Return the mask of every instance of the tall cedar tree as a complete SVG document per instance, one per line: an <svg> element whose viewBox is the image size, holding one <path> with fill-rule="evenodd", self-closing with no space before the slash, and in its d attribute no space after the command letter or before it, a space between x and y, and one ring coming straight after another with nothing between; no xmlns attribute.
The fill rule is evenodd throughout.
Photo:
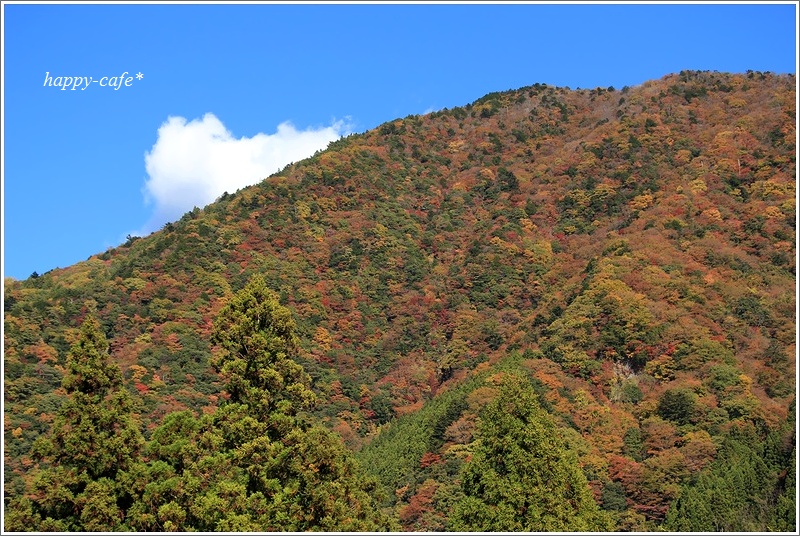
<svg viewBox="0 0 800 536"><path fill-rule="evenodd" d="M231 403L247 405L249 414L272 425L278 415L292 417L316 404L316 398L310 387L310 378L293 358L297 356L299 345L294 321L289 310L279 304L277 296L269 290L261 276L255 276L247 286L235 295L219 314L215 322L211 340L220 348L212 360L213 366L226 380Z"/></svg>
<svg viewBox="0 0 800 536"><path fill-rule="evenodd" d="M77 342L71 348L66 359L66 373L61 384L68 395L47 435L42 437L34 444L33 455L39 462L38 468L31 472L25 496L9 505L5 525L6 530L109 531L117 529L124 516L125 492L117 487L115 481L118 473L127 469L136 461L143 442L138 425L132 415L132 400L122 385L122 375L119 366L109 361L108 343L96 318L88 317L81 326Z"/></svg>
<svg viewBox="0 0 800 536"><path fill-rule="evenodd" d="M498 397L483 410L477 430L478 437L472 459L465 467L462 477L462 486L466 496L456 505L450 528L457 531L526 532L557 531L593 531L612 530L611 521L598 507L575 455L567 449L552 419L539 405L534 391L527 381L512 375L504 378Z"/></svg>
<svg viewBox="0 0 800 536"><path fill-rule="evenodd" d="M191 412L171 413L154 433L146 453L152 461L126 476L139 498L131 509L130 528L137 530L266 531L356 531L392 529L392 522L377 510L376 483L365 478L339 437L315 423L302 411L313 406L316 398L310 388L310 378L293 358L298 357L298 341L290 311L279 304L277 296L268 289L262 277L256 276L219 313L211 336L218 349L212 362L226 382L229 399L213 414L196 418Z"/></svg>

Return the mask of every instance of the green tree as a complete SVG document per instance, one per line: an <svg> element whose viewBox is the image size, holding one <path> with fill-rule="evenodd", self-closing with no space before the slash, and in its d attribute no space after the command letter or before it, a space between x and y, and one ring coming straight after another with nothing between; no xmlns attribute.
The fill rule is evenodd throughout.
<svg viewBox="0 0 800 536"><path fill-rule="evenodd" d="M219 346L219 350L212 360L212 364L226 381L226 387L230 395L230 402L247 405L250 415L261 420L275 420L277 413L292 417L302 410L311 408L317 400L310 388L310 377L294 359L298 356L299 344L295 331L296 327L289 310L281 306L276 295L269 289L261 276L255 276L244 289L234 295L215 320L211 341Z"/></svg>
<svg viewBox="0 0 800 536"><path fill-rule="evenodd" d="M794 532L796 529L796 516L797 512L796 503L796 443L793 443L782 491L777 498L772 520L769 529L779 531Z"/></svg>
<svg viewBox="0 0 800 536"><path fill-rule="evenodd" d="M391 529L395 525L378 510L377 484L365 477L339 437L318 424L305 412L315 403L309 376L295 360L300 349L291 312L279 304L277 296L267 288L263 278L256 276L226 304L215 321L211 340L219 347L211 363L226 381L229 399L212 414L198 417L188 411L167 416L161 426L155 430L146 452L153 460L126 475L137 499L131 509L129 528L137 530L260 531L362 531Z"/></svg>
<svg viewBox="0 0 800 536"><path fill-rule="evenodd" d="M723 440L716 460L701 472L696 479L685 484L678 499L671 505L662 528L671 531L735 531L753 531L762 532L775 528L769 526L772 509L771 500L777 480L770 470L763 457L763 447L759 439L736 433L729 433Z"/></svg>
<svg viewBox="0 0 800 536"><path fill-rule="evenodd" d="M663 419L672 421L681 425L688 424L693 416L697 397L691 390L684 388L679 388L666 390L659 400L657 409L659 414Z"/></svg>
<svg viewBox="0 0 800 536"><path fill-rule="evenodd" d="M122 376L119 367L109 360L108 343L96 318L88 317L81 326L77 342L71 348L66 359L66 373L61 383L68 396L58 413L48 434L39 438L33 446L33 454L39 465L31 473L26 496L10 504L5 526L7 530L115 530L124 517L125 492L114 485L119 472L124 471L137 461L143 441L138 424L132 415L133 405L129 394L122 386Z"/></svg>
<svg viewBox="0 0 800 536"><path fill-rule="evenodd" d="M534 391L528 382L516 376L508 376L502 383L499 396L483 410L477 430L478 436L471 461L466 465L462 477L462 486L466 497L456 505L450 528L459 531L594 531L611 529L611 521L607 514L600 511L574 453L567 449L553 421L539 405Z"/></svg>

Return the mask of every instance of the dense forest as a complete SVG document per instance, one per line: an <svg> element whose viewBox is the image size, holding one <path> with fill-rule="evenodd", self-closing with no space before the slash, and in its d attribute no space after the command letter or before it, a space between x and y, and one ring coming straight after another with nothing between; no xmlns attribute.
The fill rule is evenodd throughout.
<svg viewBox="0 0 800 536"><path fill-rule="evenodd" d="M796 527L796 83L794 75L684 71L636 87L572 89L539 84L487 95L468 105L388 122L374 130L344 138L311 157L164 226L67 268L4 282L4 529L10 531L310 531L794 531Z"/></svg>

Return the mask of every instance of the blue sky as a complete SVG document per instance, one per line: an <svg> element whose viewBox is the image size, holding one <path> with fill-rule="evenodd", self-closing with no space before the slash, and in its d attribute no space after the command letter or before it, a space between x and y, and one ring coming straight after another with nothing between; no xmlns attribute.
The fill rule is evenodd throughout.
<svg viewBox="0 0 800 536"><path fill-rule="evenodd" d="M75 263L124 242L126 234L146 234L222 193L256 181L320 148L346 132L363 132L395 118L467 104L488 93L539 83L576 88L633 86L681 70L796 72L796 6L792 4L617 4L570 5L566 4L261 5L64 5L3 3L3 127L3 275L19 279ZM68 77L92 79L67 90L54 86Z"/></svg>

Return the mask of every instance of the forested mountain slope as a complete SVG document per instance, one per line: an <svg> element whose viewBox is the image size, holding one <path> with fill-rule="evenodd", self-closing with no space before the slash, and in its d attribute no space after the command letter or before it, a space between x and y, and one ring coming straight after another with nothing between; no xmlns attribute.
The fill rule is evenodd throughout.
<svg viewBox="0 0 800 536"><path fill-rule="evenodd" d="M557 458L550 467L574 487L584 477L601 512L579 507L589 529L784 530L794 526L795 361L796 83L793 74L686 72L631 88L570 90L541 84L488 95L467 106L396 120L363 134L351 136L253 186L228 195L145 238L137 238L79 264L25 280L4 282L5 487L7 500L23 493L26 478L39 461L30 450L35 439L49 430L67 393L61 385L68 354L87 315L97 317L147 440L168 414L186 409L211 415L228 397L212 363L212 324L234 294L258 273L293 315L299 341L297 360L310 376L318 402L314 416L339 435L388 492L384 508L407 530L466 530L480 523L511 530L566 530L557 519L530 514L533 525L511 525L513 514L482 511L520 480L498 473L496 485L478 479L496 431L484 423L499 411L498 393L513 389L536 402L536 409L514 408L505 429L525 451L542 448L541 430L558 430ZM733 498L713 516L703 510L720 494ZM533 511L521 502L508 512Z"/></svg>

